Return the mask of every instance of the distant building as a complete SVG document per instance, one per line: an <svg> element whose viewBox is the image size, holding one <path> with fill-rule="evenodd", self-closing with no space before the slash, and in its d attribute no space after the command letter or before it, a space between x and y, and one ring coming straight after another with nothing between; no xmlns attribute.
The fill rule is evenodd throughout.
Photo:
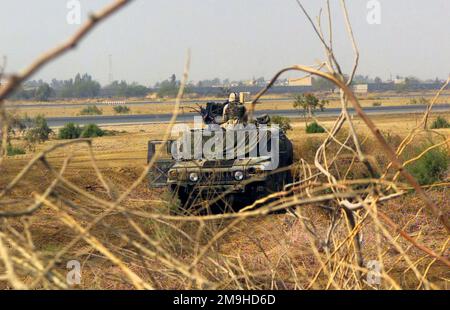
<svg viewBox="0 0 450 310"><path fill-rule="evenodd" d="M312 77L310 76L305 76L307 77L292 79L288 79L288 86L312 86Z"/></svg>
<svg viewBox="0 0 450 310"><path fill-rule="evenodd" d="M248 86L255 86L256 84L256 80L254 79L250 80L247 80L243 82L243 85Z"/></svg>
<svg viewBox="0 0 450 310"><path fill-rule="evenodd" d="M398 78L394 79L394 84L406 84L406 79L404 78Z"/></svg>
<svg viewBox="0 0 450 310"><path fill-rule="evenodd" d="M369 85L367 84L355 84L357 85L353 85L353 90L355 93L362 94L367 94L369 89Z"/></svg>
<svg viewBox="0 0 450 310"><path fill-rule="evenodd" d="M279 79L275 81L274 86L288 86L288 80L286 79Z"/></svg>

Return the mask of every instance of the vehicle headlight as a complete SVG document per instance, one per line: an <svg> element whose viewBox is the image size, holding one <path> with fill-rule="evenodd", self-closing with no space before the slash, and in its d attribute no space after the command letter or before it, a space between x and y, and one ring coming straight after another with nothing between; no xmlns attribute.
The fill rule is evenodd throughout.
<svg viewBox="0 0 450 310"><path fill-rule="evenodd" d="M197 182L199 179L198 173L194 172L191 172L189 175L189 180L193 182Z"/></svg>
<svg viewBox="0 0 450 310"><path fill-rule="evenodd" d="M238 181L239 181L243 180L244 176L244 173L241 171L236 171L234 174L234 178Z"/></svg>

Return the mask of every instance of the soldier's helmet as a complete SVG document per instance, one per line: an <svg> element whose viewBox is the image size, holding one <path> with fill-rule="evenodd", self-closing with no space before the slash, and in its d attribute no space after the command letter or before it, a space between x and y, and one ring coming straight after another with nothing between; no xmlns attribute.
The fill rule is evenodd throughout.
<svg viewBox="0 0 450 310"><path fill-rule="evenodd" d="M232 102L237 102L238 100L238 96L237 94L233 92L234 93L230 93L229 98L229 100L227 101Z"/></svg>

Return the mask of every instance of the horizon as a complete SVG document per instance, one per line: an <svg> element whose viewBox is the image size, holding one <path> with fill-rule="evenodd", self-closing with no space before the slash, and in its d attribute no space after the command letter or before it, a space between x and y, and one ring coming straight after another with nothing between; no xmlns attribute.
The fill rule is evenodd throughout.
<svg viewBox="0 0 450 310"><path fill-rule="evenodd" d="M297 63L310 64L326 57L306 18L293 0L282 2L249 0L245 2L233 0L223 3L215 0L166 2L161 0L151 1L137 1L112 18L109 23L100 25L98 31L91 34L76 49L36 74L32 79L50 82L52 78L66 80L74 77L76 73L88 73L103 85L107 85L113 75L112 80L134 82L148 86L167 79L172 73L181 76L187 48L192 50L192 65L189 79L195 81L218 78L240 81L261 77L268 79L280 68ZM405 77L415 76L423 80L445 79L449 72L448 63L450 52L450 41L440 39L441 29L449 29L450 23L446 13L450 11L450 2L443 0L428 2L399 0L395 1L380 0L380 24L369 24L367 18L371 10L367 8L368 0L348 3L349 14L361 55L359 74L386 80L397 75ZM0 48L0 56L7 56L6 73L23 69L32 59L74 32L81 25L68 23L67 18L71 10L67 6L71 1L46 0L30 3L20 0L4 4L6 8L0 12L1 27L0 40L9 44ZM342 22L342 13L338 4L332 3L335 49L347 73L350 69L353 59L353 52ZM80 0L81 22L85 21L88 14L106 4L107 0L90 1ZM314 19L325 2L305 1L306 8ZM432 48L434 57L425 57ZM111 54L112 70L108 63ZM282 77L298 77L291 74ZM45 36L35 35L44 32Z"/></svg>
<svg viewBox="0 0 450 310"><path fill-rule="evenodd" d="M52 78L48 80L40 79L31 79L23 83L24 86L30 86L30 84L37 84L44 83L52 86L52 81L55 80L59 82L74 80L77 75L82 76L86 74L92 77L93 81L99 82L102 88L110 86L112 85L109 83L101 83L95 76L90 74L87 72L78 72L74 77L70 77L67 79L62 79ZM200 80L188 80L187 85L198 87L209 87L209 86L200 86L196 84L200 82L212 81L218 78L221 86L226 86L233 83L242 83L251 81L255 81L259 78L249 78L240 80L236 80L228 78L221 79L216 77L215 78ZM423 79L416 76L394 76L387 79L381 79L381 84L387 84L394 83L396 79L404 80L409 78L418 79L419 84L437 83L441 83L445 82L445 79L436 77L436 78ZM361 74L356 75L352 84L379 84L373 80L380 77L377 76L372 76ZM154 88L158 88L157 84L171 79L167 77L167 79L148 84L142 84L136 81L118 80L113 80L113 83L118 83L125 82L129 85L136 83L150 89ZM276 82L285 82L289 79L286 77L284 78L279 78ZM367 82L358 82L360 76L367 79ZM265 79L263 83L268 83L271 79ZM312 77L313 80L320 79L319 77ZM210 86L215 88L217 86Z"/></svg>

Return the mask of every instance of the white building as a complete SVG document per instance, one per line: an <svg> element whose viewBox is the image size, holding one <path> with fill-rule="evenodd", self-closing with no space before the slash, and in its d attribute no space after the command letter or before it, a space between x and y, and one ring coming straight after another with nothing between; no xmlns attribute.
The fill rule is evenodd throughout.
<svg viewBox="0 0 450 310"><path fill-rule="evenodd" d="M367 94L368 92L368 84L357 84L353 86L353 91L358 94Z"/></svg>

